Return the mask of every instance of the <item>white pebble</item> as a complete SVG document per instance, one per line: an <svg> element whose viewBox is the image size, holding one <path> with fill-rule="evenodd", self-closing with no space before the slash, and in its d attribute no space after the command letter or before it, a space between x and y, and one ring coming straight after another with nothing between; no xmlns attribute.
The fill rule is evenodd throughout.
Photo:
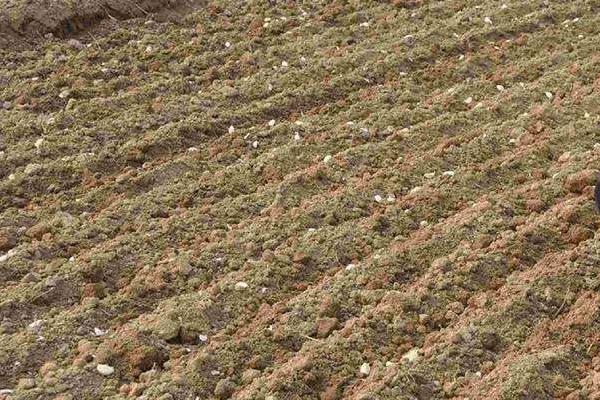
<svg viewBox="0 0 600 400"><path fill-rule="evenodd" d="M228 40L226 43L225 41L225 47L228 48L232 45L231 44Z"/></svg>
<svg viewBox="0 0 600 400"><path fill-rule="evenodd" d="M465 99L464 103L467 104L471 104L473 102L473 98L471 97L467 97L469 98Z"/></svg>
<svg viewBox="0 0 600 400"><path fill-rule="evenodd" d="M288 67L288 62L286 61L282 61L281 65L283 66L281 67Z"/></svg>
<svg viewBox="0 0 600 400"><path fill-rule="evenodd" d="M324 163L328 163L332 160L332 156L330 155L326 155L323 160Z"/></svg>
<svg viewBox="0 0 600 400"><path fill-rule="evenodd" d="M558 158L558 162L563 163L564 163L570 160L571 158L571 153L569 152L565 152Z"/></svg>
<svg viewBox="0 0 600 400"><path fill-rule="evenodd" d="M428 221L424 220L423 219L420 223L420 226L424 227L428 225Z"/></svg>
<svg viewBox="0 0 600 400"><path fill-rule="evenodd" d="M273 127L275 124L275 120L273 119L268 122L268 126Z"/></svg>
<svg viewBox="0 0 600 400"><path fill-rule="evenodd" d="M359 25L362 27L369 27L370 23L369 25L369 22L363 22Z"/></svg>
<svg viewBox="0 0 600 400"><path fill-rule="evenodd" d="M455 175L455 171L449 170L448 171L444 171L442 175L445 177L453 177Z"/></svg>
<svg viewBox="0 0 600 400"><path fill-rule="evenodd" d="M248 284L246 282L240 281L235 284L235 288L238 290L242 290L248 288Z"/></svg>
<svg viewBox="0 0 600 400"><path fill-rule="evenodd" d="M9 389L0 389L0 395L8 394L12 394L13 392L13 390Z"/></svg>
<svg viewBox="0 0 600 400"><path fill-rule="evenodd" d="M39 149L43 143L44 141L44 139L42 138L38 138L40 139L37 139L34 145L37 149Z"/></svg>
<svg viewBox="0 0 600 400"><path fill-rule="evenodd" d="M419 192L422 188L423 187L417 186L412 189L411 189L409 193L412 194Z"/></svg>
<svg viewBox="0 0 600 400"><path fill-rule="evenodd" d="M360 367L359 371L361 375L366 376L367 376L370 374L371 368L369 364L367 363L363 363Z"/></svg>
<svg viewBox="0 0 600 400"><path fill-rule="evenodd" d="M390 193L389 195L388 193L387 201L390 202L394 202L396 200L396 196L392 193Z"/></svg>
<svg viewBox="0 0 600 400"><path fill-rule="evenodd" d="M294 140L298 141L301 140L301 136L300 136L299 132L294 132Z"/></svg>
<svg viewBox="0 0 600 400"><path fill-rule="evenodd" d="M412 362L416 361L419 357L419 350L418 348L414 348L410 350L402 356L402 359Z"/></svg>
<svg viewBox="0 0 600 400"><path fill-rule="evenodd" d="M502 4L501 9L504 10L508 8L508 5L506 4Z"/></svg>
<svg viewBox="0 0 600 400"><path fill-rule="evenodd" d="M424 177L427 179L431 179L435 176L435 172L432 172L424 174Z"/></svg>
<svg viewBox="0 0 600 400"><path fill-rule="evenodd" d="M504 86L500 85L496 85L497 90L499 91L503 91L505 90Z"/></svg>
<svg viewBox="0 0 600 400"><path fill-rule="evenodd" d="M16 179L16 177L14 173L12 173L8 175L8 180L11 181Z"/></svg>
<svg viewBox="0 0 600 400"><path fill-rule="evenodd" d="M550 92L545 92L545 95L548 99L552 99L553 98L553 94Z"/></svg>
<svg viewBox="0 0 600 400"><path fill-rule="evenodd" d="M228 133L231 134L232 134L236 131L235 130L234 126L230 126L228 129Z"/></svg>
<svg viewBox="0 0 600 400"><path fill-rule="evenodd" d="M44 320L38 319L40 320L36 320L28 325L28 329L32 331L39 331L44 323Z"/></svg>
<svg viewBox="0 0 600 400"><path fill-rule="evenodd" d="M31 163L26 166L24 170L25 174L31 174L37 171L43 167L39 164L35 163Z"/></svg>
<svg viewBox="0 0 600 400"><path fill-rule="evenodd" d="M348 264L345 268L346 271L350 271L354 269L355 269L356 265L351 263L352 264Z"/></svg>
<svg viewBox="0 0 600 400"><path fill-rule="evenodd" d="M199 341L204 343L208 341L208 336L203 334L199 334L198 337Z"/></svg>
<svg viewBox="0 0 600 400"><path fill-rule="evenodd" d="M198 151L198 148L194 147L191 147L186 150L189 152L194 152Z"/></svg>
<svg viewBox="0 0 600 400"><path fill-rule="evenodd" d="M68 97L70 94L71 93L67 90L64 90L59 93L59 98L63 99Z"/></svg>
<svg viewBox="0 0 600 400"><path fill-rule="evenodd" d="M254 141L252 144L253 148L257 149L256 148L258 147L259 143L258 141Z"/></svg>
<svg viewBox="0 0 600 400"><path fill-rule="evenodd" d="M484 22L488 24L492 24L492 21L489 17L485 17L484 20Z"/></svg>
<svg viewBox="0 0 600 400"><path fill-rule="evenodd" d="M102 336L106 334L108 332L105 330L100 329L102 328L95 327L94 330L94 335L97 336Z"/></svg>
<svg viewBox="0 0 600 400"><path fill-rule="evenodd" d="M382 196L381 196L378 194L374 196L374 200L379 203L383 200Z"/></svg>
<svg viewBox="0 0 600 400"><path fill-rule="evenodd" d="M108 376L114 373L115 369L111 366L106 364L98 364L96 368L99 373L104 376Z"/></svg>

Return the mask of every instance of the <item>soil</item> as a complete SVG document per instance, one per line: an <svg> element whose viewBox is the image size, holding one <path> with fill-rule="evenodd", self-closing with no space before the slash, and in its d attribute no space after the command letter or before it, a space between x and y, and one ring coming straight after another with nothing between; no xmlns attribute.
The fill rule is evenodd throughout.
<svg viewBox="0 0 600 400"><path fill-rule="evenodd" d="M594 201L600 155L600 4L594 1L397 0L393 1L208 1L202 2L89 0L84 2L4 0L0 17L0 400L68 399L322 399L600 399L600 219Z"/></svg>

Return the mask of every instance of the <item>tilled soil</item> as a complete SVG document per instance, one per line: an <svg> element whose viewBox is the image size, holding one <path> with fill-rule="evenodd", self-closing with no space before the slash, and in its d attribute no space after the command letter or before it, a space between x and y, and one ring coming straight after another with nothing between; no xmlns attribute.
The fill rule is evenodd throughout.
<svg viewBox="0 0 600 400"><path fill-rule="evenodd" d="M162 3L140 14L100 17L66 32L60 23L13 29L0 50L0 399L320 399L600 399L600 217L594 209L594 188L600 163L600 4L595 1L509 1L433 0L285 2L209 1L183 11ZM24 22L36 19L30 2L9 0ZM66 11L54 20L74 21ZM51 2L54 11L71 3ZM171 11L177 19L160 18Z"/></svg>

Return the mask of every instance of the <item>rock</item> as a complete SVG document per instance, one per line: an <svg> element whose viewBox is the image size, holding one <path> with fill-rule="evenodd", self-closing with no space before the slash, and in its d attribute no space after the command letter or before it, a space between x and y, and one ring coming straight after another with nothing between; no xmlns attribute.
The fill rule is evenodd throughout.
<svg viewBox="0 0 600 400"><path fill-rule="evenodd" d="M5 110L10 110L12 108L12 104L10 102L6 101L5 101L1 103L2 108Z"/></svg>
<svg viewBox="0 0 600 400"><path fill-rule="evenodd" d="M34 379L32 378L23 378L18 381L18 387L21 389L30 389L35 387L36 385L36 383Z"/></svg>
<svg viewBox="0 0 600 400"><path fill-rule="evenodd" d="M364 376L368 376L370 374L371 368L369 364L368 363L364 363L360 366L359 373Z"/></svg>
<svg viewBox="0 0 600 400"><path fill-rule="evenodd" d="M39 277L36 273L32 272L28 272L21 280L21 282L26 283L31 283L38 282L40 278Z"/></svg>
<svg viewBox="0 0 600 400"><path fill-rule="evenodd" d="M37 163L30 163L25 167L24 172L28 175L33 174L38 171L42 168L42 165Z"/></svg>
<svg viewBox="0 0 600 400"><path fill-rule="evenodd" d="M240 281L235 284L235 289L238 290L243 290L248 288L248 284L246 282Z"/></svg>
<svg viewBox="0 0 600 400"><path fill-rule="evenodd" d="M48 225L44 222L41 222L31 227L25 232L26 236L40 240L44 234L48 233L49 229Z"/></svg>
<svg viewBox="0 0 600 400"><path fill-rule="evenodd" d="M41 329L44 323L44 320L40 319L38 320L36 320L28 325L28 330L32 332L39 332Z"/></svg>
<svg viewBox="0 0 600 400"><path fill-rule="evenodd" d="M214 390L214 394L217 398L222 399L227 399L231 397L235 390L235 385L229 378L225 378L220 380L217 384Z"/></svg>
<svg viewBox="0 0 600 400"><path fill-rule="evenodd" d="M109 365L105 364L98 364L96 368L99 373L104 376L108 376L113 374L115 371L113 367Z"/></svg>
<svg viewBox="0 0 600 400"><path fill-rule="evenodd" d="M16 238L16 234L14 231L7 228L2 228L0 231L0 251L6 252L16 246L17 242Z"/></svg>
<svg viewBox="0 0 600 400"><path fill-rule="evenodd" d="M250 368L244 371L241 378L243 383L247 383L246 384L251 382L260 375L260 371L259 370Z"/></svg>
<svg viewBox="0 0 600 400"><path fill-rule="evenodd" d="M591 169L587 169L576 173L569 175L566 180L564 186L568 191L578 193L582 193L587 186L591 186L595 184L598 177L597 171Z"/></svg>
<svg viewBox="0 0 600 400"><path fill-rule="evenodd" d="M316 323L316 336L319 338L324 338L328 336L334 330L338 323L338 318L319 318Z"/></svg>
<svg viewBox="0 0 600 400"><path fill-rule="evenodd" d="M415 37L414 36L409 34L403 37L403 43L408 46L413 46L415 41Z"/></svg>
<svg viewBox="0 0 600 400"><path fill-rule="evenodd" d="M79 50L81 50L86 47L79 41L75 39L71 39L68 41L68 45L72 48Z"/></svg>
<svg viewBox="0 0 600 400"><path fill-rule="evenodd" d="M407 360L408 362L412 362L416 361L419 357L419 349L417 348L413 348L403 355L402 358L403 360Z"/></svg>

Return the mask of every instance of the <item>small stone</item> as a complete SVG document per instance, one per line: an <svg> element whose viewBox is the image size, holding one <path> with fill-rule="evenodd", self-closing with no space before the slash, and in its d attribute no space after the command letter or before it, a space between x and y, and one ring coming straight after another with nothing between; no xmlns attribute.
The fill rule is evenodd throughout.
<svg viewBox="0 0 600 400"><path fill-rule="evenodd" d="M332 160L332 156L330 155L326 155L323 160L324 163L328 163Z"/></svg>
<svg viewBox="0 0 600 400"><path fill-rule="evenodd" d="M5 101L1 103L2 108L5 110L10 110L12 108L12 104L10 102L6 101Z"/></svg>
<svg viewBox="0 0 600 400"><path fill-rule="evenodd" d="M504 86L500 85L496 85L497 90L499 91L503 91L505 90Z"/></svg>
<svg viewBox="0 0 600 400"><path fill-rule="evenodd" d="M111 366L106 364L98 364L96 368L99 373L104 376L108 376L114 373L115 369Z"/></svg>
<svg viewBox="0 0 600 400"><path fill-rule="evenodd" d="M238 290L243 290L248 288L249 286L246 282L240 281L235 284L235 289Z"/></svg>
<svg viewBox="0 0 600 400"><path fill-rule="evenodd" d="M5 252L15 247L17 243L17 238L15 233L13 230L6 228L0 228L0 251Z"/></svg>
<svg viewBox="0 0 600 400"><path fill-rule="evenodd" d="M590 169L586 169L568 176L564 184L564 186L568 191L578 193L582 193L584 189L588 186L593 186L596 182L598 175L597 171Z"/></svg>
<svg viewBox="0 0 600 400"><path fill-rule="evenodd" d="M338 318L319 318L316 323L316 336L319 338L326 338L334 330L338 323Z"/></svg>
<svg viewBox="0 0 600 400"><path fill-rule="evenodd" d="M208 340L208 336L203 334L199 334L198 336L198 340L203 343L206 343Z"/></svg>
<svg viewBox="0 0 600 400"><path fill-rule="evenodd" d="M34 173L38 171L42 168L42 165L37 163L30 163L25 167L24 172L29 175Z"/></svg>
<svg viewBox="0 0 600 400"><path fill-rule="evenodd" d="M416 361L419 357L419 349L417 348L413 348L403 355L402 358L403 360L407 360L408 362L412 362Z"/></svg>
<svg viewBox="0 0 600 400"><path fill-rule="evenodd" d="M268 126L273 127L275 124L276 123L274 119L273 119L268 122Z"/></svg>
<svg viewBox="0 0 600 400"><path fill-rule="evenodd" d="M78 50L82 50L85 46L79 41L75 39L71 39L67 42L70 47Z"/></svg>
<svg viewBox="0 0 600 400"><path fill-rule="evenodd" d="M431 179L435 176L435 172L432 172L424 174L424 177L427 179Z"/></svg>
<svg viewBox="0 0 600 400"><path fill-rule="evenodd" d="M225 378L220 380L215 387L214 394L217 398L221 399L225 399L230 398L233 394L235 390L235 386L233 382L229 378Z"/></svg>
<svg viewBox="0 0 600 400"><path fill-rule="evenodd" d="M259 376L260 376L260 372L259 370L250 368L244 371L241 378L243 383L249 383Z"/></svg>
<svg viewBox="0 0 600 400"><path fill-rule="evenodd" d="M558 158L558 162L563 163L564 163L570 160L571 158L571 153L569 152L565 152Z"/></svg>
<svg viewBox="0 0 600 400"><path fill-rule="evenodd" d="M36 273L32 272L28 272L21 280L21 282L26 283L32 283L37 282L39 281L39 277Z"/></svg>
<svg viewBox="0 0 600 400"><path fill-rule="evenodd" d="M379 203L383 201L382 195L381 197L378 193L377 195L374 196L374 200Z"/></svg>
<svg viewBox="0 0 600 400"><path fill-rule="evenodd" d="M235 131L235 130L234 126L229 126L228 131L229 134L233 134Z"/></svg>
<svg viewBox="0 0 600 400"><path fill-rule="evenodd" d="M552 99L553 98L553 94L550 92L545 92L545 95L548 99Z"/></svg>
<svg viewBox="0 0 600 400"><path fill-rule="evenodd" d="M227 48L231 47L231 43L228 41L226 42L225 43L225 47Z"/></svg>
<svg viewBox="0 0 600 400"><path fill-rule="evenodd" d="M69 97L70 93L70 91L66 90L59 92L59 98L64 99L68 97Z"/></svg>
<svg viewBox="0 0 600 400"><path fill-rule="evenodd" d="M368 376L370 374L371 368L369 364L365 362L360 366L359 373L364 376Z"/></svg>
<svg viewBox="0 0 600 400"><path fill-rule="evenodd" d="M442 175L445 177L453 177L455 175L455 171L450 170L448 171L444 171Z"/></svg>
<svg viewBox="0 0 600 400"><path fill-rule="evenodd" d="M345 268L346 271L350 271L356 268L356 265L351 263L352 264L348 264Z"/></svg>
<svg viewBox="0 0 600 400"><path fill-rule="evenodd" d="M11 394L13 393L13 390L9 389L0 389L0 395Z"/></svg>
<svg viewBox="0 0 600 400"><path fill-rule="evenodd" d="M94 327L94 335L97 336L102 336L106 335L107 331L97 327Z"/></svg>
<svg viewBox="0 0 600 400"><path fill-rule="evenodd" d="M18 387L22 389L31 389L35 387L36 385L36 383L34 379L32 378L23 378L18 381Z"/></svg>
<svg viewBox="0 0 600 400"><path fill-rule="evenodd" d="M409 34L403 37L403 43L408 46L413 46L415 41L415 37L414 36Z"/></svg>
<svg viewBox="0 0 600 400"><path fill-rule="evenodd" d="M282 61L281 65L285 68L286 67L288 67L288 65L287 61Z"/></svg>
<svg viewBox="0 0 600 400"><path fill-rule="evenodd" d="M301 140L301 136L300 136L299 132L294 132L294 140L298 141Z"/></svg>
<svg viewBox="0 0 600 400"><path fill-rule="evenodd" d="M258 141L254 141L252 144L252 147L256 149L257 148L258 148L259 143Z"/></svg>
<svg viewBox="0 0 600 400"><path fill-rule="evenodd" d="M471 97L467 97L469 98L465 99L464 103L467 104L467 105L472 103L473 102L473 98Z"/></svg>
<svg viewBox="0 0 600 400"><path fill-rule="evenodd" d="M41 329L44 323L44 320L38 319L40 320L36 320L28 325L28 330L32 331L33 332L39 332Z"/></svg>
<svg viewBox="0 0 600 400"><path fill-rule="evenodd" d="M487 16L484 18L484 22L488 24L492 24L492 20L488 17Z"/></svg>
<svg viewBox="0 0 600 400"><path fill-rule="evenodd" d="M34 144L35 148L39 150L44 141L44 139L43 138L39 138L39 140L38 138Z"/></svg>
<svg viewBox="0 0 600 400"><path fill-rule="evenodd" d="M198 150L199 149L195 147L191 147L186 150L189 152L197 152Z"/></svg>

